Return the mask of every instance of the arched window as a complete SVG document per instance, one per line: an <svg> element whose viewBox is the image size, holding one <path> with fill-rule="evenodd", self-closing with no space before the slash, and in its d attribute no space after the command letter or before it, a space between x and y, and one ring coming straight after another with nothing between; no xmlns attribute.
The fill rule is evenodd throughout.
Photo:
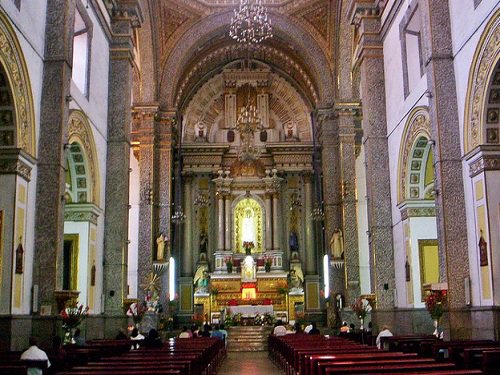
<svg viewBox="0 0 500 375"><path fill-rule="evenodd" d="M80 91L87 97L88 93L90 68L89 60L90 62L91 36L91 30L92 30L90 21L88 17L83 11L79 5L75 11L75 13L73 44L73 55L72 78L73 81Z"/></svg>

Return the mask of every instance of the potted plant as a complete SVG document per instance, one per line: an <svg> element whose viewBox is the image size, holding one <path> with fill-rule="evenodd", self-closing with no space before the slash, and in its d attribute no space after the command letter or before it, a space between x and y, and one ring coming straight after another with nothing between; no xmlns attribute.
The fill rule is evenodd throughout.
<svg viewBox="0 0 500 375"><path fill-rule="evenodd" d="M226 257L224 261L226 265L227 271L228 273L232 273L233 267L233 259L230 257Z"/></svg>
<svg viewBox="0 0 500 375"><path fill-rule="evenodd" d="M251 251L255 246L253 242L254 241L244 241L242 245L245 251L246 255L250 255L251 253Z"/></svg>
<svg viewBox="0 0 500 375"><path fill-rule="evenodd" d="M272 261L272 257L266 256L264 258L264 264L265 272L269 272L271 271Z"/></svg>
<svg viewBox="0 0 500 375"><path fill-rule="evenodd" d="M60 315L63 323L62 327L65 331L64 344L70 344L74 343L73 334L74 336L74 331L81 323L86 317L89 310L89 306L85 307L77 302L73 305L65 308L61 310Z"/></svg>

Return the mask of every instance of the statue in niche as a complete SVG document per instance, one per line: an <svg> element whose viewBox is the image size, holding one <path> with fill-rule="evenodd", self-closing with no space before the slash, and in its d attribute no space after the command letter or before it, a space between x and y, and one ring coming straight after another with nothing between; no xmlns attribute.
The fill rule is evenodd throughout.
<svg viewBox="0 0 500 375"><path fill-rule="evenodd" d="M342 259L344 255L344 251L343 246L344 248L342 231L341 230L337 228L334 232L332 236L329 245L330 243L330 249L333 259Z"/></svg>
<svg viewBox="0 0 500 375"><path fill-rule="evenodd" d="M20 237L19 242L19 244L15 252L16 265L15 269L15 273L18 274L22 274L23 272L23 264L24 250L22 244L22 237Z"/></svg>
<svg viewBox="0 0 500 375"><path fill-rule="evenodd" d="M199 247L200 253L205 253L206 255L208 248L208 239L207 235L203 230L200 235L200 240Z"/></svg>
<svg viewBox="0 0 500 375"><path fill-rule="evenodd" d="M156 259L157 261L161 261L164 260L165 253L166 237L162 234L164 233L160 233L156 240L157 246Z"/></svg>
<svg viewBox="0 0 500 375"><path fill-rule="evenodd" d="M196 272L194 277L195 293L199 293L203 294L208 293L209 289L210 276L208 271L208 267L206 265L202 265L200 266L199 266Z"/></svg>
<svg viewBox="0 0 500 375"><path fill-rule="evenodd" d="M487 241L486 243L485 238L484 240L482 228L480 231L480 239L478 244L479 248L480 264L480 266L488 266Z"/></svg>

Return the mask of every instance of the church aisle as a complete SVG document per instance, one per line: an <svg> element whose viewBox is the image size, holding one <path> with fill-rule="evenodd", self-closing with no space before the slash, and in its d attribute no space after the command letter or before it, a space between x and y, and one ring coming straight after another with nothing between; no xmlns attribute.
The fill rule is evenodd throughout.
<svg viewBox="0 0 500 375"><path fill-rule="evenodd" d="M280 370L272 363L268 356L268 351L264 352L229 352L228 355L217 374L220 375L257 375L280 374Z"/></svg>

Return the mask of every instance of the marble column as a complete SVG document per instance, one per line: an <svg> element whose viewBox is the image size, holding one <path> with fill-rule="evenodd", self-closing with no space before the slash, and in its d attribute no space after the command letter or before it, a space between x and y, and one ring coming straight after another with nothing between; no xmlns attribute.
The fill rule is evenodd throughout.
<svg viewBox="0 0 500 375"><path fill-rule="evenodd" d="M193 199L192 194L192 176L183 176L183 197L184 203L183 205L185 210L186 216L184 223L177 226L178 230L184 224L183 233L183 242L181 246L181 259L182 264L181 275L186 277L193 275L193 261L192 230L192 222L193 218L192 211L192 203Z"/></svg>
<svg viewBox="0 0 500 375"><path fill-rule="evenodd" d="M54 291L62 288L62 269L64 225L65 161L65 144L67 140L66 133L69 109L69 103L67 99L70 93L72 60L72 50L75 7L75 0L56 0L47 2L45 38L45 47L40 108L40 122L38 152L37 175L36 183L37 187L36 196L37 206L35 222L33 285L38 286L38 312L41 304L51 305L53 315L58 315L54 295Z"/></svg>
<svg viewBox="0 0 500 375"><path fill-rule="evenodd" d="M219 251L223 251L225 249L224 242L224 196L222 192L218 190L217 194L218 208L218 242L217 247Z"/></svg>
<svg viewBox="0 0 500 375"><path fill-rule="evenodd" d="M272 194L270 193L265 193L264 200L266 213L265 226L266 231L265 244L265 250L271 250L272 248L272 204L271 206Z"/></svg>
<svg viewBox="0 0 500 375"><path fill-rule="evenodd" d="M312 177L309 173L303 176L304 180L305 208L305 268L306 274L312 275L316 273L316 258L314 248L314 233L313 222L311 216L313 206L313 202L312 181L311 182Z"/></svg>
<svg viewBox="0 0 500 375"><path fill-rule="evenodd" d="M231 194L227 193L229 194L225 194L224 199L225 208L224 211L224 236L225 234L224 246L225 250L230 251L232 250L231 245ZM234 245L237 246L237 244Z"/></svg>
<svg viewBox="0 0 500 375"><path fill-rule="evenodd" d="M104 308L106 313L112 315L122 315L122 300L127 297L127 264L129 204L129 167L131 120L131 104L133 48L133 28L141 16L139 3L134 0L126 2L118 2L112 12L111 27L113 36L110 48L108 107L108 123L106 173L104 255Z"/></svg>
<svg viewBox="0 0 500 375"><path fill-rule="evenodd" d="M152 271L152 263L155 256L156 243L155 238L156 234L153 225L153 204L155 197L154 170L153 166L154 162L154 150L155 146L154 129L154 119L157 107L153 106L151 107L134 107L133 112L133 124L135 131L135 139L139 144L138 148L135 154L139 162L139 183L141 187L140 191L139 214L138 239L138 286L143 282L143 278ZM144 290L139 287L137 297L142 300L145 296Z"/></svg>
<svg viewBox="0 0 500 375"><path fill-rule="evenodd" d="M319 123L319 138L321 146L321 162L323 178L322 180L323 198L323 206L325 217L324 223L325 229L325 243L322 245L326 248L329 241L335 230L342 228L340 206L341 202L340 197L340 167L339 146L337 133L338 123L336 120L334 111L331 108L326 110L319 110L317 116L317 123Z"/></svg>
<svg viewBox="0 0 500 375"><path fill-rule="evenodd" d="M156 129L158 136L158 145L156 162L155 166L157 181L155 185L158 189L157 197L158 203L157 223L155 227L158 232L163 232L168 238L168 249L171 249L172 242L170 236L172 191L173 161L173 155L172 140L174 127L176 126L176 116L174 111L160 112L157 114ZM166 249L165 256L167 256L171 253Z"/></svg>
<svg viewBox="0 0 500 375"><path fill-rule="evenodd" d="M342 223L344 246L344 263L347 289L346 292L346 303L350 306L361 293L360 282L359 253L358 242L357 219L356 190L355 189L356 184L355 153L355 134L353 116L348 110L347 113L340 112L338 119L339 123L339 134L341 171Z"/></svg>
<svg viewBox="0 0 500 375"><path fill-rule="evenodd" d="M272 231L273 233L272 240L273 238L272 245L274 250L278 250L280 249L279 238L279 204L279 192L274 192L272 198L272 212L273 218L272 223L273 227Z"/></svg>
<svg viewBox="0 0 500 375"><path fill-rule="evenodd" d="M364 133L364 142L367 172L366 177L368 204L368 222L370 237L369 247L370 257L370 273L372 292L376 294L378 311L391 310L394 306L395 274L394 266L390 188L390 177L388 161L387 127L386 120L384 66L382 50L382 41L379 34L380 22L376 9L370 3L355 3L350 15L352 21L358 29L359 41L357 58L355 65L359 71L361 90L360 94L363 105L363 116L362 125Z"/></svg>
<svg viewBox="0 0 500 375"><path fill-rule="evenodd" d="M421 13L423 57L429 93L429 111L432 133L435 144L433 151L435 175L437 222L440 262L440 280L448 283L448 302L451 309L465 306L465 278L469 276L468 244L466 231L467 225L465 206L461 154L460 131L457 100L451 31L449 1L424 1L419 4ZM457 322L456 329L462 324ZM449 273L454 277L448 277Z"/></svg>

